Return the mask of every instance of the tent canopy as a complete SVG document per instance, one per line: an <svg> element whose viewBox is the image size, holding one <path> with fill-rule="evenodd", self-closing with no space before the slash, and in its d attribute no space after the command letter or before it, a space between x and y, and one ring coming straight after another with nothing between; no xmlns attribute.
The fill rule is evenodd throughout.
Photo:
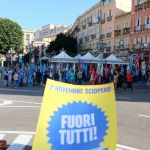
<svg viewBox="0 0 150 150"><path fill-rule="evenodd" d="M74 59L70 56L64 51L61 52L61 53L51 58L51 62L61 62L59 61L64 62L72 62Z"/></svg>
<svg viewBox="0 0 150 150"><path fill-rule="evenodd" d="M50 59L48 57L44 56L40 58L40 61L48 61Z"/></svg>
<svg viewBox="0 0 150 150"><path fill-rule="evenodd" d="M112 54L106 58L105 61L107 64L126 64L128 63L118 58L113 54Z"/></svg>
<svg viewBox="0 0 150 150"><path fill-rule="evenodd" d="M81 57L80 60L87 61L91 61L95 60L95 58L92 54L88 52L88 53Z"/></svg>

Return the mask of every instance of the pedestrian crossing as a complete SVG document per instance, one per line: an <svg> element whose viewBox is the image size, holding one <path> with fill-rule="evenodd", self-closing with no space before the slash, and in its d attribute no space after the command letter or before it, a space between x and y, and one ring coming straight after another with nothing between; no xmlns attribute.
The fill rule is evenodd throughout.
<svg viewBox="0 0 150 150"><path fill-rule="evenodd" d="M8 146L7 150L30 150L32 149L32 145L31 147L33 140L34 136L34 132L33 134L24 134L26 133L18 134L14 134L10 133L12 134L6 133L0 133L0 140L6 140L8 145ZM117 149L115 150L140 150L138 149L137 149L121 145L117 144Z"/></svg>

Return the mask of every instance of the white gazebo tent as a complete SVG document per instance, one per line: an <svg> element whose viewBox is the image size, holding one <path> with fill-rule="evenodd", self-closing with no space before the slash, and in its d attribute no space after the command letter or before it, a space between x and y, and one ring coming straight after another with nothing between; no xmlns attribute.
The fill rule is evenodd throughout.
<svg viewBox="0 0 150 150"><path fill-rule="evenodd" d="M94 56L90 53L88 51L88 53L81 57L80 60L83 61L88 62L86 63L91 62L95 62L96 60Z"/></svg>
<svg viewBox="0 0 150 150"><path fill-rule="evenodd" d="M51 58L51 62L72 62L75 60L64 51L61 52L61 53Z"/></svg>
<svg viewBox="0 0 150 150"><path fill-rule="evenodd" d="M116 57L116 56L112 54L106 58L105 61L106 64L129 64L127 62L123 61L123 60Z"/></svg>
<svg viewBox="0 0 150 150"><path fill-rule="evenodd" d="M44 56L40 58L40 61L49 61L49 58L45 56Z"/></svg>

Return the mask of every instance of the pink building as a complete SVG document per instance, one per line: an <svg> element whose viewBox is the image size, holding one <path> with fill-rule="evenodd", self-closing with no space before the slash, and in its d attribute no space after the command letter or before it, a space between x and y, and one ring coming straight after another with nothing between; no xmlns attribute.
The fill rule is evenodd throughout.
<svg viewBox="0 0 150 150"><path fill-rule="evenodd" d="M141 53L147 65L149 64L150 66L150 0L132 0L132 12L131 16L132 24L132 35L131 39L132 49L131 48L132 53Z"/></svg>

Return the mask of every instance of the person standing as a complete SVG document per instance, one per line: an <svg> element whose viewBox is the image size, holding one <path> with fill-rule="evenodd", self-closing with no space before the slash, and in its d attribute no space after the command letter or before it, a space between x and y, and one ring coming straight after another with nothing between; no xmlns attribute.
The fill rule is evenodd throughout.
<svg viewBox="0 0 150 150"><path fill-rule="evenodd" d="M118 79L118 87L121 91L122 89L123 79L123 75L120 73L119 72Z"/></svg>
<svg viewBox="0 0 150 150"><path fill-rule="evenodd" d="M116 90L117 87L118 79L118 75L117 72L114 76L114 84Z"/></svg>
<svg viewBox="0 0 150 150"><path fill-rule="evenodd" d="M18 87L18 84L19 76L17 72L16 71L13 77L15 83L15 87Z"/></svg>
<svg viewBox="0 0 150 150"><path fill-rule="evenodd" d="M8 87L8 83L9 77L8 76L8 72L7 70L4 76L4 86L5 88Z"/></svg>
<svg viewBox="0 0 150 150"><path fill-rule="evenodd" d="M81 85L82 85L82 72L80 68L77 74L78 84Z"/></svg>
<svg viewBox="0 0 150 150"><path fill-rule="evenodd" d="M130 90L134 90L132 89L133 77L131 73L128 73L126 78L127 82L127 90L132 91Z"/></svg>

